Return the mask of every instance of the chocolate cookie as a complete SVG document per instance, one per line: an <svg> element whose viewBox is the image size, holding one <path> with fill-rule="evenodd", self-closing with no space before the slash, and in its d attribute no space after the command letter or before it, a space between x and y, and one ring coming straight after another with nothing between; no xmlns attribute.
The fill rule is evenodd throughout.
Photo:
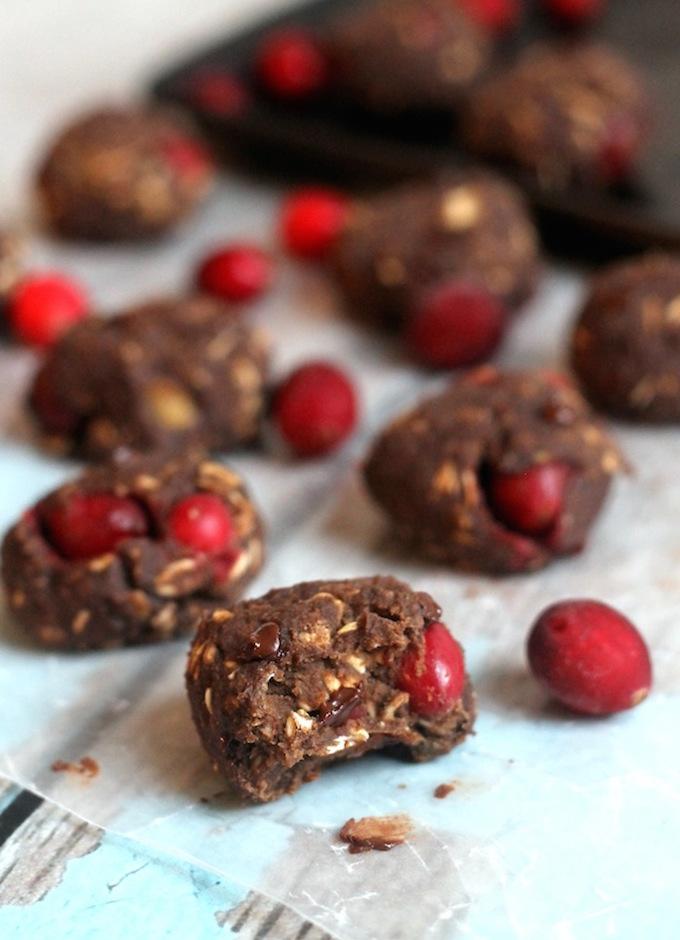
<svg viewBox="0 0 680 940"><path fill-rule="evenodd" d="M51 446L98 460L121 450L154 451L177 451L193 445L222 452L253 441L257 437L263 411L268 354L262 335L238 320L220 301L205 297L152 302L113 318L90 318L76 325L50 351L30 392L30 404Z"/></svg>
<svg viewBox="0 0 680 940"><path fill-rule="evenodd" d="M335 252L333 266L338 283L346 298L349 311L357 317L390 327L400 327L409 317L421 294L446 282L460 280L482 287L509 308L515 308L531 294L537 278L539 258L537 233L520 195L514 187L494 175L478 171L464 171L433 183L409 184L368 201L357 203Z"/></svg>
<svg viewBox="0 0 680 940"><path fill-rule="evenodd" d="M471 94L463 123L463 135L467 145L477 153L495 158L519 168L535 182L547 189L562 189L574 184L605 185L619 182L633 172L648 136L650 103L643 78L634 67L617 54L602 46L573 44L553 45L538 44L527 49L516 63L483 84Z"/></svg>
<svg viewBox="0 0 680 940"><path fill-rule="evenodd" d="M656 254L612 265L605 269L594 279L588 298L576 324L571 346L571 363L585 393L594 406L616 416L650 422L680 422L680 257Z"/></svg>
<svg viewBox="0 0 680 940"><path fill-rule="evenodd" d="M58 488L25 513L8 532L2 545L2 573L9 605L19 623L43 647L80 650L106 648L162 641L173 638L192 627L202 612L234 602L262 565L263 535L259 517L237 473L219 464L187 456L164 462L158 459L129 459L90 469L77 479Z"/></svg>
<svg viewBox="0 0 680 940"><path fill-rule="evenodd" d="M462 650L439 620L441 611L431 597L387 576L352 580L308 583L271 591L257 600L245 601L232 610L218 610L204 619L195 637L188 662L187 687L196 728L216 770L221 772L242 796L258 801L273 800L314 778L327 763L361 756L371 749L396 747L403 756L424 761L449 751L470 732L474 718L474 697L465 671Z"/></svg>
<svg viewBox="0 0 680 940"><path fill-rule="evenodd" d="M351 104L380 114L391 115L405 112L434 111L450 112L458 106L462 94L487 66L491 53L491 46L486 34L450 0L374 0L348 12L330 27L326 43L337 93Z"/></svg>
<svg viewBox="0 0 680 940"><path fill-rule="evenodd" d="M206 196L214 181L214 166L207 152L191 132L171 114L150 109L108 107L82 116L59 134L44 159L37 180L38 193L48 222L57 232L68 237L96 240L124 240L150 237L166 232L187 216Z"/></svg>
<svg viewBox="0 0 680 940"><path fill-rule="evenodd" d="M579 552L608 492L612 476L623 468L620 453L574 388L561 376L540 372L500 373L488 367L475 371L396 420L376 440L364 469L369 491L394 524L399 542L406 542L427 558L472 571L502 574L539 569L558 556Z"/></svg>

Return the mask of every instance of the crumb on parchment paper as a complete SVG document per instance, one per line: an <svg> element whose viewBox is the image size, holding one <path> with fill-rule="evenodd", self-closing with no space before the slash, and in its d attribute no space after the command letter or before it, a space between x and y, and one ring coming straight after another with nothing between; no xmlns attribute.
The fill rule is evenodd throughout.
<svg viewBox="0 0 680 940"><path fill-rule="evenodd" d="M378 817L363 817L358 820L351 818L344 824L339 834L341 840L347 843L349 852L353 854L374 850L379 851L387 851L398 845L403 844L413 828L412 822L408 815L403 814Z"/></svg>
<svg viewBox="0 0 680 940"><path fill-rule="evenodd" d="M91 779L97 776L100 772L100 767L97 761L87 755L76 762L70 762L59 759L54 761L51 765L52 772L64 772L80 776L87 779Z"/></svg>

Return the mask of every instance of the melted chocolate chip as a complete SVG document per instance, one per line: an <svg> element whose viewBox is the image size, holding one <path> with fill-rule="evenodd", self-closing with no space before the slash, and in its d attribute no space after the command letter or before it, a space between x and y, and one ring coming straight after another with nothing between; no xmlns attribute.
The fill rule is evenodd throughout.
<svg viewBox="0 0 680 940"><path fill-rule="evenodd" d="M352 687L342 687L335 691L331 696L327 702L320 711L319 716L320 722L324 725L335 726L344 722L361 702L361 689Z"/></svg>
<svg viewBox="0 0 680 940"><path fill-rule="evenodd" d="M244 646L243 654L245 658L252 659L271 659L276 657L280 651L280 636L278 624L274 622L266 622L254 630L246 642Z"/></svg>

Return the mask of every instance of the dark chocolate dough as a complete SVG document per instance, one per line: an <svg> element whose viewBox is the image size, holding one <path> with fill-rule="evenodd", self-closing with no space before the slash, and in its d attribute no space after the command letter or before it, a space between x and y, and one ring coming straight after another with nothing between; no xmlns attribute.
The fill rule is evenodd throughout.
<svg viewBox="0 0 680 940"><path fill-rule="evenodd" d="M448 752L470 732L474 718L474 697L468 680L463 697L441 716L425 718L410 710L408 694L397 688L396 679L402 655L413 645L422 651L424 629L440 618L441 610L429 595L412 591L407 585L387 576L352 580L308 583L271 591L259 599L242 602L232 610L218 610L204 619L195 637L189 659L186 679L193 717L201 739L214 765L245 798L264 802L293 791L316 776L329 762L361 756L372 749L391 747L413 760L426 760Z"/></svg>

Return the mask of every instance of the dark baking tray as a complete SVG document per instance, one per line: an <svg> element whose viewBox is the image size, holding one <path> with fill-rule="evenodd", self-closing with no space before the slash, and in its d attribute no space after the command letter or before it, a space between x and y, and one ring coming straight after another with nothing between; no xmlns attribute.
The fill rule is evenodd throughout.
<svg viewBox="0 0 680 940"><path fill-rule="evenodd" d="M275 103L256 93L253 103L238 118L222 119L205 115L188 106L185 91L187 76L205 67L222 66L245 76L249 73L255 48L266 33L283 25L301 24L321 30L329 18L363 0L315 0L222 41L169 70L153 83L152 92L161 99L188 108L220 151L239 158L247 168L291 179L321 179L358 189L373 188L398 179L427 175L469 159L442 130L442 121L380 121L328 103L296 107ZM596 259L651 247L680 248L680 4L675 0L610 0L608 13L590 34L621 49L647 73L657 105L655 138L634 184L609 193L575 190L557 196L539 192L525 180L517 178L535 206L547 243L551 249ZM535 2L528 1L521 30L506 46L507 55L528 42L552 31Z"/></svg>

